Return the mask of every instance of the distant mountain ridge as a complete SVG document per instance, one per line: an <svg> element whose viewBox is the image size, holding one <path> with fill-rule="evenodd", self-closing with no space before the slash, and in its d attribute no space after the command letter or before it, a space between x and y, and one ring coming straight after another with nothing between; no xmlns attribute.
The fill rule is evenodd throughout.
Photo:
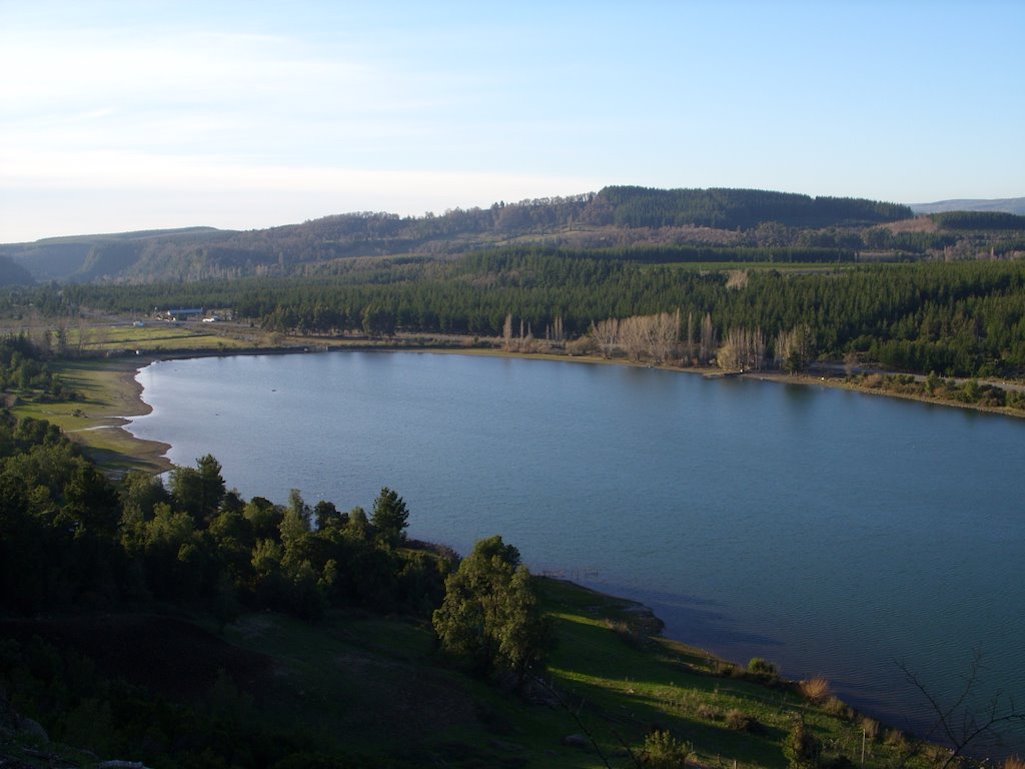
<svg viewBox="0 0 1025 769"><path fill-rule="evenodd" d="M929 203L911 204L910 208L917 214L924 214L943 213L953 211L970 211L999 212L1025 216L1025 197L1017 198L991 199L957 199L940 201Z"/></svg>
<svg viewBox="0 0 1025 769"><path fill-rule="evenodd" d="M507 246L560 248L576 252L644 247L695 246L711 252L741 248L811 248L849 255L863 247L923 254L925 249L947 248L961 236L930 233L888 233L881 229L916 216L911 206L856 198L820 197L764 190L723 188L693 189L660 189L635 186L611 186L594 193L493 204L489 208L452 209L443 214L406 217L384 212L353 212L262 230L234 231L202 227L51 238L29 243L0 245L0 255L10 264L0 277L8 283L34 281L139 283L269 276L332 274L347 270L353 258L436 259ZM988 220L962 222L979 230L990 226ZM1004 229L1020 229L1016 223L996 222ZM974 201L993 206L1002 201Z"/></svg>
<svg viewBox="0 0 1025 769"><path fill-rule="evenodd" d="M581 249L615 246L687 242L726 246L746 245L741 234L769 222L786 230L838 227L866 227L912 217L908 206L854 198L813 197L799 194L747 189L656 189L632 186L613 186L594 193L495 204L488 208L454 209L437 216L407 217L377 212L359 212L326 217L300 224L241 232L202 228L54 238L28 243L0 245L0 252L30 272L35 280L137 282L298 274L341 268L330 264L353 257L400 257L437 258L506 245L545 245Z"/></svg>

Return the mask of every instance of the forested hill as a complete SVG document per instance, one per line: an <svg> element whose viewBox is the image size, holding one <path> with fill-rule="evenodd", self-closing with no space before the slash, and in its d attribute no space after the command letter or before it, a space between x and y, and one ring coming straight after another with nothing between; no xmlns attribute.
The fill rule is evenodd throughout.
<svg viewBox="0 0 1025 769"><path fill-rule="evenodd" d="M75 282L181 280L258 275L292 275L323 271L323 265L340 259L368 256L447 256L504 244L540 243L567 248L678 244L725 246L852 246L837 243L835 231L818 237L808 235L809 229L852 230L912 218L910 207L853 198L816 198L798 194L739 189L655 189L620 186L570 197L543 198L512 203L498 202L488 208L453 209L442 214L409 217L373 212L349 213L271 229L237 232L203 228L49 239L27 244L0 245L0 254L14 259L37 279Z"/></svg>
<svg viewBox="0 0 1025 769"><path fill-rule="evenodd" d="M913 214L908 206L853 198L812 197L798 194L740 189L686 189L664 190L635 187L607 187L600 193L611 214L611 223L628 227L657 227L691 225L728 229L755 227L763 222L775 222L791 227L865 226L911 218Z"/></svg>
<svg viewBox="0 0 1025 769"><path fill-rule="evenodd" d="M33 277L27 269L9 257L0 255L0 286L17 285L21 285L28 284L33 282Z"/></svg>

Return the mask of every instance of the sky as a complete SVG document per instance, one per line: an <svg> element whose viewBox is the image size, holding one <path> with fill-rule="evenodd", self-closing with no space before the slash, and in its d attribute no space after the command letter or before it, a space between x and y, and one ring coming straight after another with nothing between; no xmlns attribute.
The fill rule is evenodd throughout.
<svg viewBox="0 0 1025 769"><path fill-rule="evenodd" d="M744 187L915 203L946 199L1025 197L1025 2L1021 0L808 0L689 0L460 2L228 1L0 0L0 242L22 242L50 236L198 225L235 229L263 228L352 211L386 211L407 215L594 191L615 183L659 187Z"/></svg>

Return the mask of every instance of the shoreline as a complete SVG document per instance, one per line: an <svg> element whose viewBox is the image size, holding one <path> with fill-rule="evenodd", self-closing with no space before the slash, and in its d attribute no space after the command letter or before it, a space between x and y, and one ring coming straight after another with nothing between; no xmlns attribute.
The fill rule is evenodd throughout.
<svg viewBox="0 0 1025 769"><path fill-rule="evenodd" d="M366 340L303 340L311 343L262 347L258 346L228 349L171 349L109 359L87 358L66 362L64 370L91 370L101 377L113 371L116 384L102 395L114 398L115 403L89 417L90 424L69 426L56 420L71 438L88 432L108 430L116 436L117 450L112 451L91 441L78 440L100 465L115 471L126 465L155 474L170 471L174 465L166 456L172 447L167 443L137 438L125 427L133 418L151 413L152 407L143 400L144 387L137 380L138 373L154 362L230 356L315 354L327 352L407 352L549 361L553 362L649 368L681 374L698 375L710 379L728 376L787 385L816 386L869 395L1020 419L1025 418L1025 410L983 405L859 385L845 377L829 375L826 367L818 373L790 374L772 371L726 372L714 367L687 367L589 355L573 355L562 352L529 352L460 344L455 340L432 339L429 345L422 336L409 340L377 343ZM873 372L893 376L899 372ZM1006 383L993 382L997 386L1007 387Z"/></svg>

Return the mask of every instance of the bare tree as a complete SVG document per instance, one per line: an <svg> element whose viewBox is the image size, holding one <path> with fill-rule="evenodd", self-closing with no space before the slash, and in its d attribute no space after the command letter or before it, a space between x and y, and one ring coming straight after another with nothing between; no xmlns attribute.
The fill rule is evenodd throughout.
<svg viewBox="0 0 1025 769"><path fill-rule="evenodd" d="M693 312L688 312L687 321L685 356L689 365L694 356L695 345L694 334L694 323Z"/></svg>
<svg viewBox="0 0 1025 769"><path fill-rule="evenodd" d="M748 270L728 270L727 275L726 289L732 289L739 290L747 287L749 276Z"/></svg>
<svg viewBox="0 0 1025 769"><path fill-rule="evenodd" d="M906 680L923 696L936 720L923 736L927 740L941 740L949 746L950 752L938 769L945 769L964 758L969 750L986 745L999 745L1001 741L1001 728L1014 723L1025 724L1025 711L1016 708L1013 698L1005 697L1001 690L997 690L982 707L975 707L974 700L980 671L982 667L982 653L977 648L973 653L961 687L951 703L944 704L903 661L897 663Z"/></svg>
<svg viewBox="0 0 1025 769"><path fill-rule="evenodd" d="M641 354L649 349L648 321L642 316L632 316L619 322L619 342L631 360L640 360Z"/></svg>
<svg viewBox="0 0 1025 769"><path fill-rule="evenodd" d="M716 348L716 337L714 328L710 314L706 312L701 324L699 350L699 359L701 363L708 363L711 359L713 352Z"/></svg>
<svg viewBox="0 0 1025 769"><path fill-rule="evenodd" d="M766 345L764 335L760 329L751 330L740 328L732 328L728 332L724 341L717 353L717 362L720 368L728 371L745 370L760 370L764 365Z"/></svg>
<svg viewBox="0 0 1025 769"><path fill-rule="evenodd" d="M553 320L553 341L560 342L564 341L565 337L564 332L564 325L562 315L557 315Z"/></svg>
<svg viewBox="0 0 1025 769"><path fill-rule="evenodd" d="M508 313L505 318L503 329L503 339L504 349L507 351L511 350L513 331L513 321L512 314Z"/></svg>
<svg viewBox="0 0 1025 769"><path fill-rule="evenodd" d="M679 339L680 321L680 313L678 309L675 313L665 312L643 318L645 322L648 347L648 351L653 361L657 364L662 363L671 358L676 350Z"/></svg>
<svg viewBox="0 0 1025 769"><path fill-rule="evenodd" d="M803 370L807 365L812 355L814 339L810 329L807 325L801 324L788 331L780 331L775 340L775 359L780 368L791 373Z"/></svg>
<svg viewBox="0 0 1025 769"><path fill-rule="evenodd" d="M610 318L596 323L592 323L590 334L598 348L601 355L605 358L611 357L613 351L619 342L619 331L620 321L615 318Z"/></svg>
<svg viewBox="0 0 1025 769"><path fill-rule="evenodd" d="M609 358L616 347L621 347L632 360L639 360L646 355L655 363L665 362L677 353L680 329L680 313L678 309L675 313L665 312L647 316L632 316L621 320L612 318L593 324L590 331L590 335L605 358Z"/></svg>

